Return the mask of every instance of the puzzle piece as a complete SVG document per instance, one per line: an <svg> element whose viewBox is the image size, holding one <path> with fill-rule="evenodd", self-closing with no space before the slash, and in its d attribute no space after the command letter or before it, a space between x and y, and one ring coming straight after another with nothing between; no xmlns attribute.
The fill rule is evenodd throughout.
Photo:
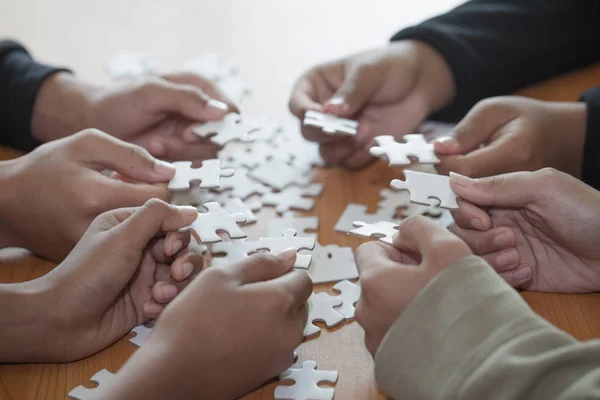
<svg viewBox="0 0 600 400"><path fill-rule="evenodd" d="M367 208L365 205L357 204L348 204L334 227L335 231L340 232L347 233L355 228L353 224L354 221L363 221L367 223L373 223L384 220L390 220L393 222L399 222L401 219L394 219L394 211L387 209L378 209L376 213L370 214L366 212Z"/></svg>
<svg viewBox="0 0 600 400"><path fill-rule="evenodd" d="M214 190L221 192L230 189L231 190L230 194L235 197L238 197L243 200L254 194L263 194L269 191L269 188L264 185L263 184L252 179L248 175L248 171L243 169L238 169L232 177L228 177L221 179L219 188Z"/></svg>
<svg viewBox="0 0 600 400"><path fill-rule="evenodd" d="M360 297L361 293L361 287L353 283L348 280L345 280L340 282L333 286L333 290L334 289L341 292L339 296L343 302L341 306L335 309L342 315L343 315L346 320L353 319L355 315L355 305L358 301Z"/></svg>
<svg viewBox="0 0 600 400"><path fill-rule="evenodd" d="M106 71L111 78L115 80L126 79L134 79L149 75L154 74L157 68L157 62L146 53L142 52L122 52L111 59L105 67Z"/></svg>
<svg viewBox="0 0 600 400"><path fill-rule="evenodd" d="M292 161L292 156L278 150L273 144L264 142L260 143L253 143L252 145L245 149L238 150L225 159L228 166L243 166L252 169L256 168L267 160L276 159L288 163Z"/></svg>
<svg viewBox="0 0 600 400"><path fill-rule="evenodd" d="M299 123L295 120L283 125L282 129L283 133L274 137L273 142L280 152L284 152L292 159L291 164L298 169L304 171L316 166L324 166L325 163L320 155L318 143L308 141L301 135Z"/></svg>
<svg viewBox="0 0 600 400"><path fill-rule="evenodd" d="M192 230L196 233L201 243L211 243L223 241L217 233L219 231L226 231L231 239L244 238L247 236L236 224L245 222L246 218L243 213L232 214L225 212L217 202L204 203L203 208L207 208L208 212L204 213L199 212L196 220L189 226L179 229L180 232Z"/></svg>
<svg viewBox="0 0 600 400"><path fill-rule="evenodd" d="M90 381L97 383L98 387L90 389L85 387L81 385L76 387L69 392L68 395L70 398L78 400L90 400L99 398L97 392L101 390L105 391L114 383L115 379L115 374L112 373L105 369L103 369L96 373L91 377Z"/></svg>
<svg viewBox="0 0 600 400"><path fill-rule="evenodd" d="M282 251L293 247L297 251L302 249L311 250L315 248L316 236L306 237L297 237L297 232L293 229L285 229L282 233L282 237L276 238L269 238L261 237L257 242L257 250L267 250L276 255ZM311 254L298 254L293 268L301 268L306 269L310 266L312 258Z"/></svg>
<svg viewBox="0 0 600 400"><path fill-rule="evenodd" d="M265 184L276 190L281 190L295 183L300 186L310 183L306 176L300 176L299 171L294 168L284 161L277 159L269 160L250 172L249 176L260 182Z"/></svg>
<svg viewBox="0 0 600 400"><path fill-rule="evenodd" d="M198 186L193 186L187 191L177 191L172 193L171 204L183 206L200 206L205 203L212 200L214 197L214 193L212 193L206 189L203 189Z"/></svg>
<svg viewBox="0 0 600 400"><path fill-rule="evenodd" d="M398 224L393 222L381 221L375 223L369 224L362 221L356 221L352 223L356 228L347 233L368 238L375 237L384 243L392 245L393 241L393 237L398 231Z"/></svg>
<svg viewBox="0 0 600 400"><path fill-rule="evenodd" d="M306 125L321 128L322 132L329 134L335 134L337 133L352 136L356 135L359 123L353 120L341 118L334 115L319 112L312 110L308 110L305 114L303 122Z"/></svg>
<svg viewBox="0 0 600 400"><path fill-rule="evenodd" d="M223 146L230 141L239 140L244 142L248 142L255 139L252 132L258 129L258 125L243 120L243 119L238 113L229 113L221 121L213 121L197 126L192 129L192 132L198 136L204 138L209 138L214 143L220 146Z"/></svg>
<svg viewBox="0 0 600 400"><path fill-rule="evenodd" d="M380 157L384 155L388 158L390 166L398 166L411 165L411 160L407 157L411 156L417 158L420 164L436 164L440 162L434 152L432 143L427 143L423 135L417 134L412 134L403 136L404 143L396 141L394 137L389 135L379 136L374 139L378 145L370 148L370 154L376 157Z"/></svg>
<svg viewBox="0 0 600 400"><path fill-rule="evenodd" d="M431 205L431 199L436 199L440 202L439 207L449 209L458 209L457 198L456 194L451 190L449 182L449 177L442 175L430 174L408 170L404 171L406 181L395 179L391 181L391 187L396 190L408 190L410 193L411 202L424 205Z"/></svg>
<svg viewBox="0 0 600 400"><path fill-rule="evenodd" d="M328 328L334 327L343 321L344 317L333 308L342 306L343 302L340 297L332 296L324 292L315 294L314 292L307 301L309 313L307 323L304 330L304 337L310 337L320 333L320 328L312 323L316 321L324 322Z"/></svg>
<svg viewBox="0 0 600 400"><path fill-rule="evenodd" d="M129 339L129 341L136 346L141 347L147 340L152 331L152 327L151 324L145 325L147 324L143 324L135 327L132 331L137 335Z"/></svg>
<svg viewBox="0 0 600 400"><path fill-rule="evenodd" d="M227 79L239 74L239 68L229 61L220 55L215 53L210 53L198 57L187 62L184 66L184 70L198 74L205 78L214 82L219 82Z"/></svg>
<svg viewBox="0 0 600 400"><path fill-rule="evenodd" d="M307 272L314 284L319 284L340 281L346 279L355 279L359 276L355 262L353 252L350 247L340 247L336 245L332 245L322 246L317 242L312 255L312 262Z"/></svg>
<svg viewBox="0 0 600 400"><path fill-rule="evenodd" d="M234 175L234 169L222 169L220 160L216 159L204 160L200 168L192 168L192 161L186 161L172 162L172 164L176 169L175 175L170 181L168 185L169 190L173 191L190 190L190 182L200 181L199 188L219 188L220 177L230 177Z"/></svg>
<svg viewBox="0 0 600 400"><path fill-rule="evenodd" d="M240 198L234 197L229 197L224 199L220 202L224 211L229 214L236 214L240 213L244 215L246 219L243 223L244 225L254 223L257 221L257 218L250 206L243 202Z"/></svg>
<svg viewBox="0 0 600 400"><path fill-rule="evenodd" d="M312 216L307 217L291 217L272 219L269 220L267 226L267 237L273 237L278 235L286 229L294 229L297 233L297 237L314 236L316 234L312 232L308 232L309 230L314 231L318 229L319 225L319 221L318 217Z"/></svg>
<svg viewBox="0 0 600 400"><path fill-rule="evenodd" d="M279 386L275 388L274 395L274 400L333 400L335 393L335 388L324 388L317 386L321 382L325 382L336 383L338 379L338 371L318 371L316 362L311 360L302 362L302 369L295 369L291 368L279 375L280 380L292 380L296 383L291 386Z"/></svg>
<svg viewBox="0 0 600 400"><path fill-rule="evenodd" d="M213 257L211 261L211 265L217 267L232 264L246 257L250 254L256 252L257 248L257 242L248 241L245 239L238 239L236 240L219 242L212 245L212 254L215 255L221 253L225 253L225 257Z"/></svg>
<svg viewBox="0 0 600 400"><path fill-rule="evenodd" d="M291 209L297 209L307 211L311 210L314 205L314 199L310 198L306 196L317 197L322 191L324 185L316 183L305 187L293 186L289 186L277 193L267 193L262 196L262 200L263 204L268 205L275 206L277 213L281 214Z"/></svg>
<svg viewBox="0 0 600 400"><path fill-rule="evenodd" d="M445 210L432 206L424 206L410 203L410 194L406 191L395 191L388 189L383 189L379 192L382 199L378 204L379 208L384 210L392 216L396 218L396 210L399 208L404 208L401 218L418 215L427 215L436 218L440 217Z"/></svg>

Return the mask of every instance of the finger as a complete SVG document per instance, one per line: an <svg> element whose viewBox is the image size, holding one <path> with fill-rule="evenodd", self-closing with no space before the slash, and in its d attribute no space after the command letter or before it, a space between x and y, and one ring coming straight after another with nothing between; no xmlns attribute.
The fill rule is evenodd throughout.
<svg viewBox="0 0 600 400"><path fill-rule="evenodd" d="M480 256L493 267L496 271L500 273L510 271L515 269L519 267L520 263L520 254L516 248L511 248Z"/></svg>
<svg viewBox="0 0 600 400"><path fill-rule="evenodd" d="M222 267L229 272L232 276L236 277L241 284L246 284L265 281L277 278L288 272L292 269L295 262L297 253L295 249L288 249L281 252L279 255L275 256L268 253L257 253L246 258L234 264Z"/></svg>
<svg viewBox="0 0 600 400"><path fill-rule="evenodd" d="M197 135L191 133L192 127L187 127L181 137L158 137L151 139L148 146L150 152L162 158L177 161L183 160L188 161L202 160L216 158L218 152L221 147L208 140L197 140L191 137L193 136L197 138Z"/></svg>
<svg viewBox="0 0 600 400"><path fill-rule="evenodd" d="M441 242L447 239L458 240L455 236L446 229L436 224L432 221L422 216L408 217L400 223L398 233L394 239L393 246L401 251L406 251L410 253L419 253L425 260L432 249L436 248Z"/></svg>
<svg viewBox="0 0 600 400"><path fill-rule="evenodd" d="M359 112L371 99L380 86L381 76L381 72L377 69L373 68L369 65L359 65L350 67L346 73L343 81L337 90L329 100L324 105L325 111L344 117L349 117Z"/></svg>
<svg viewBox="0 0 600 400"><path fill-rule="evenodd" d="M490 217L485 210L466 201L458 198L457 203L460 209L451 211L454 220L456 225L465 229L472 229L480 231L485 231L491 228L492 222Z"/></svg>
<svg viewBox="0 0 600 400"><path fill-rule="evenodd" d="M77 141L77 156L89 163L97 164L100 169L109 169L137 181L141 181L150 183L167 181L173 177L175 173L175 169L171 164L158 160L142 147L132 144L123 141L98 130L86 130L74 136L73 139Z"/></svg>
<svg viewBox="0 0 600 400"><path fill-rule="evenodd" d="M367 145L367 147L358 148L343 163L344 167L348 168L353 170L360 169L371 163L375 161L375 158L371 155Z"/></svg>
<svg viewBox="0 0 600 400"><path fill-rule="evenodd" d="M111 179L106 177L99 186L97 190L92 189L94 193L95 202L99 209L96 211L101 212L108 210L126 207L135 207L144 205L149 199L159 199L166 202L170 200L171 194L168 190L167 185L163 183L151 185L143 183L134 183L124 182L120 180Z"/></svg>
<svg viewBox="0 0 600 400"><path fill-rule="evenodd" d="M349 140L341 140L335 143L321 143L319 148L320 154L324 161L328 164L334 165L338 165L342 164L354 153L356 149L356 144Z"/></svg>
<svg viewBox="0 0 600 400"><path fill-rule="evenodd" d="M156 268L156 270L154 274L154 278L155 282L164 281L171 279L171 271L170 264L164 263L157 263Z"/></svg>
<svg viewBox="0 0 600 400"><path fill-rule="evenodd" d="M157 303L156 301L152 300L149 301L145 303L144 304L142 308L143 312L143 314L149 319L153 319L158 318L160 314L161 314L165 307L165 305Z"/></svg>
<svg viewBox="0 0 600 400"><path fill-rule="evenodd" d="M392 247L379 242L367 242L358 247L355 253L355 259L357 268L360 276L362 277L367 274L377 270L398 266L398 263L392 260L391 255Z"/></svg>
<svg viewBox="0 0 600 400"><path fill-rule="evenodd" d="M499 273L499 276L503 278L510 286L517 288L525 288L526 285L530 283L530 282L533 277L531 268L528 266L521 266L521 267L514 269L510 271Z"/></svg>
<svg viewBox="0 0 600 400"><path fill-rule="evenodd" d="M516 237L513 231L507 227L501 227L488 230L483 232L469 229L464 229L454 225L450 229L450 231L464 241L472 250L475 254L479 255L491 253L515 247L516 241Z"/></svg>
<svg viewBox="0 0 600 400"><path fill-rule="evenodd" d="M310 71L298 79L294 85L288 105L291 112L298 118L302 120L307 110L323 111L322 105L317 100L317 95L315 85L313 78L316 72Z"/></svg>
<svg viewBox="0 0 600 400"><path fill-rule="evenodd" d="M201 272L204 266L204 259L202 254L188 250L182 253L171 265L171 275L175 281L180 282L188 279L196 275Z"/></svg>
<svg viewBox="0 0 600 400"><path fill-rule="evenodd" d="M261 283L262 287L282 288L288 293L292 295L292 308L296 310L301 310L305 305L313 290L312 281L305 271L293 270L292 271L269 281Z"/></svg>
<svg viewBox="0 0 600 400"><path fill-rule="evenodd" d="M159 304L165 304L170 302L190 284L192 280L190 279L179 282L172 279L161 281L156 282L152 288L152 300Z"/></svg>
<svg viewBox="0 0 600 400"><path fill-rule="evenodd" d="M166 80L175 83L189 85L194 85L202 90L211 98L222 102L226 104L231 112L240 112L231 99L229 99L217 85L209 80L195 73L183 72L179 73L174 73L164 74L162 77Z"/></svg>
<svg viewBox="0 0 600 400"><path fill-rule="evenodd" d="M164 241L163 253L167 256L171 257L176 255L180 250L187 248L190 242L191 238L190 232L183 232L173 231L168 233Z"/></svg>

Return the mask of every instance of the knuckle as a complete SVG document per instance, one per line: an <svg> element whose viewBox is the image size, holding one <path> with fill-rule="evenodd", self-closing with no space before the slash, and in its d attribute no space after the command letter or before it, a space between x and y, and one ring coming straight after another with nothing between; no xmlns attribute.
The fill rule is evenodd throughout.
<svg viewBox="0 0 600 400"><path fill-rule="evenodd" d="M148 200L144 203L143 208L144 208L151 212L160 213L164 212L169 209L169 205L163 201L157 198L153 198Z"/></svg>
<svg viewBox="0 0 600 400"><path fill-rule="evenodd" d="M272 254L268 252L258 252L247 258L246 260L250 261L253 264L257 264L270 266L276 268L281 265L281 264L277 257Z"/></svg>
<svg viewBox="0 0 600 400"><path fill-rule="evenodd" d="M413 231L411 230L421 229L424 225L426 223L427 219L423 216L417 215L419 216L412 216L402 221L401 228L402 230Z"/></svg>

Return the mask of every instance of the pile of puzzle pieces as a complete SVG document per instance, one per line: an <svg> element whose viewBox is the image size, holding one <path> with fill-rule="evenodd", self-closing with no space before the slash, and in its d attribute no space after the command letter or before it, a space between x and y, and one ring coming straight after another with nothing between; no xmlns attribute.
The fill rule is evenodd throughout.
<svg viewBox="0 0 600 400"><path fill-rule="evenodd" d="M312 168L324 166L316 144L303 140L297 120L276 121L265 114L253 120L236 113L230 113L221 120L198 125L192 129L195 134L222 147L218 159L207 160L196 166L190 161L175 162L176 174L169 184L174 204L197 206L199 213L196 221L181 231L190 231L197 241L205 246L212 268L236 262L256 252L267 251L276 254L285 249L294 248L298 253L294 268L305 270L315 284L332 283L334 295L327 292L314 292L308 300L309 317L304 330L305 339L315 337L322 331L314 322L322 322L329 329L354 318L354 306L360 298L360 285L351 281L359 278L351 248L320 244L317 239L318 217L298 215L297 211L310 212L323 189L323 184L312 181ZM448 209L456 208L456 199L449 187L448 178L437 174L431 166L439 162L433 151L433 146L425 141L423 135L406 135L400 143L391 136L376 137L377 146L371 149L371 155L387 158L391 166L403 166L406 181L396 180L391 182L392 189L381 189L378 210L369 214L365 205L349 203L335 226L336 231L369 238L373 237L390 244L401 220L412 215L425 215L444 227L453 223ZM294 386L278 386L274 393L275 399L334 399L335 388L319 388L318 383L325 381L335 383L339 377L337 371L317 371L315 361L304 361L300 369L290 369L279 375L282 381L293 380ZM242 82L239 68L218 55L211 54L191 60L184 68L213 80L233 100L239 102L251 93ZM107 66L107 71L113 79L128 79L155 74L158 63L144 53L123 53ZM331 135L357 135L359 122L309 110L305 115L303 124ZM273 207L278 217L268 219L263 235L254 240L249 239L244 227L259 220L261 208ZM129 339L135 346L143 346L152 331L152 322L133 329L134 336ZM91 380L105 386L110 385L114 375L105 369L93 376ZM93 390L80 386L71 391L70 397L78 399L92 398ZM419 160L418 168L427 172L412 170L410 156Z"/></svg>

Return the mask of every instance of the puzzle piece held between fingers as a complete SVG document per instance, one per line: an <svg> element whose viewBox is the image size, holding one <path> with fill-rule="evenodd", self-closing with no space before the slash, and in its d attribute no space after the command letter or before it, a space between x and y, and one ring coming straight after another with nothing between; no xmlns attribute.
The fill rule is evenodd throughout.
<svg viewBox="0 0 600 400"><path fill-rule="evenodd" d="M334 307L342 306L343 302L340 297L332 296L324 292L315 294L314 292L307 301L309 313L307 323L304 330L304 337L310 337L320 333L320 328L312 323L318 321L324 322L328 328L334 327L344 320L344 316L335 310Z"/></svg>
<svg viewBox="0 0 600 400"><path fill-rule="evenodd" d="M221 161L217 159L210 159L202 162L202 166L198 168L192 168L192 161L186 161L172 162L172 164L176 169L175 175L170 181L167 188L171 191L190 190L190 182L200 181L199 188L219 188L220 177L230 177L234 175L234 169L221 169Z"/></svg>
<svg viewBox="0 0 600 400"><path fill-rule="evenodd" d="M353 283L348 280L345 280L340 282L333 286L333 289L340 291L341 293L338 297L342 298L343 304L339 307L335 308L337 312L344 316L345 320L353 319L355 315L355 305L360 298L361 293L361 289L359 285Z"/></svg>
<svg viewBox="0 0 600 400"><path fill-rule="evenodd" d="M69 392L68 395L70 398L78 400L89 400L101 398L96 393L101 390L106 391L114 382L115 378L115 374L112 373L105 369L103 369L96 373L91 377L90 381L97 383L98 387L90 389L85 387L81 385L76 387Z"/></svg>
<svg viewBox="0 0 600 400"><path fill-rule="evenodd" d="M324 133L333 134L345 134L351 136L357 135L357 130L359 123L356 121L339 117L332 114L323 113L309 109L305 114L303 121L304 125L313 126L321 129Z"/></svg>
<svg viewBox="0 0 600 400"><path fill-rule="evenodd" d="M316 240L315 236L307 237L297 237L297 232L293 229L285 229L282 233L282 237L276 238L269 238L261 237L257 242L257 250L267 250L276 255L282 251L293 247L297 251L303 249L310 250L314 249ZM301 268L306 269L310 266L312 258L311 254L298 254L293 268Z"/></svg>
<svg viewBox="0 0 600 400"><path fill-rule="evenodd" d="M256 252L257 243L243 239L238 239L236 240L219 242L212 245L211 253L214 255L221 253L225 253L225 257L212 257L211 261L211 265L217 267L232 264L246 257L251 253Z"/></svg>
<svg viewBox="0 0 600 400"><path fill-rule="evenodd" d="M275 193L267 193L262 196L262 204L275 206L277 213L281 214L291 209L295 209L307 211L311 210L314 205L314 199L305 197L309 196L313 197L317 196L322 192L323 186L322 184L312 184L305 187L291 186L286 187L282 191Z"/></svg>
<svg viewBox="0 0 600 400"><path fill-rule="evenodd" d="M357 228L347 233L359 236L369 238L373 237L377 238L384 243L392 245L393 241L393 237L398 231L399 225L393 222L381 221L372 224L368 224L364 222L360 221L356 221L352 223Z"/></svg>
<svg viewBox="0 0 600 400"><path fill-rule="evenodd" d="M400 166L411 165L411 160L407 157L411 156L417 158L420 164L438 164L440 161L435 154L433 144L426 141L423 135L417 134L412 134L403 136L405 143L397 142L394 137L389 135L379 136L374 139L378 145L370 148L370 154L376 157L387 156L390 166Z"/></svg>
<svg viewBox="0 0 600 400"><path fill-rule="evenodd" d="M242 223L246 221L246 216L240 213L232 214L226 213L217 202L210 202L203 205L209 212L203 213L198 212L198 216L192 224L178 230L181 232L192 230L194 231L202 243L211 243L223 241L217 233L219 231L226 231L231 239L244 238L248 236L237 226L237 223Z"/></svg>
<svg viewBox="0 0 600 400"><path fill-rule="evenodd" d="M275 388L274 395L274 400L333 400L335 393L335 388L324 388L317 386L321 382L325 382L336 383L338 379L338 371L320 371L316 369L317 365L315 361L303 361L301 369L295 369L291 368L279 375L280 380L292 380L296 383L291 386L279 386Z"/></svg>
<svg viewBox="0 0 600 400"><path fill-rule="evenodd" d="M256 124L247 122L237 113L229 113L221 121L213 121L197 126L192 129L192 132L198 136L204 138L209 138L214 143L220 146L223 146L230 141L239 140L245 142L253 141L255 138L252 133L260 127Z"/></svg>
<svg viewBox="0 0 600 400"><path fill-rule="evenodd" d="M431 205L432 199L436 199L440 202L439 207L453 210L458 208L457 197L450 187L449 178L448 176L425 173L408 170L404 171L406 181L395 179L391 181L391 187L396 190L408 190L410 193L411 202L424 205Z"/></svg>

